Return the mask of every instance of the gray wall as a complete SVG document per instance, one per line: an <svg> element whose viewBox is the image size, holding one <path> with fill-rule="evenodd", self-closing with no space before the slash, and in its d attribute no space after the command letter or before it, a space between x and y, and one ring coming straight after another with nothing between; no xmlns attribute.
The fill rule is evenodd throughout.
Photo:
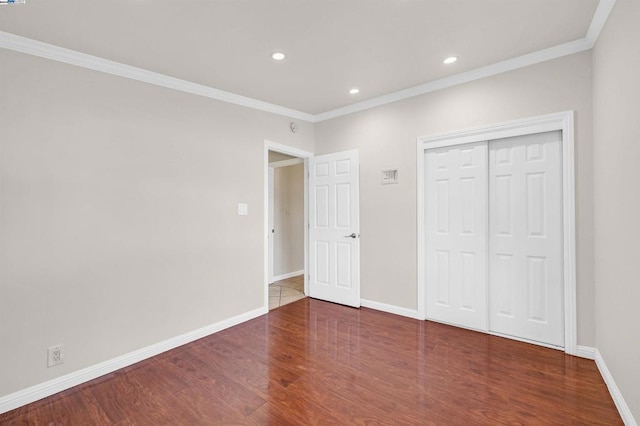
<svg viewBox="0 0 640 426"><path fill-rule="evenodd" d="M281 275L298 271L304 270L304 164L275 168L274 175L274 226L275 230L274 239L274 276Z"/></svg>
<svg viewBox="0 0 640 426"><path fill-rule="evenodd" d="M316 150L318 154L357 148L360 154L361 250L361 298L412 309L417 309L416 262L416 137L568 110L576 110L577 249L578 307L578 344L595 346L593 260L592 127L591 68L591 52L585 52L428 94L358 113L316 124ZM398 167L400 183L396 185L381 185L381 170Z"/></svg>
<svg viewBox="0 0 640 426"><path fill-rule="evenodd" d="M594 181L595 236L596 330L597 346L636 420L640 421L640 293L639 265L640 261L640 191L638 187L640 163L640 28L638 24L640 5L638 1L618 0L593 53L594 77L593 81L594 107Z"/></svg>
<svg viewBox="0 0 640 426"><path fill-rule="evenodd" d="M263 204L264 138L313 152L313 125L300 122L297 134L290 133L288 118L282 117L117 77L0 49L0 276L0 395L4 395L263 306ZM65 344L66 362L54 368L46 368L46 349L54 344ZM249 203L249 216L237 216L237 202Z"/></svg>

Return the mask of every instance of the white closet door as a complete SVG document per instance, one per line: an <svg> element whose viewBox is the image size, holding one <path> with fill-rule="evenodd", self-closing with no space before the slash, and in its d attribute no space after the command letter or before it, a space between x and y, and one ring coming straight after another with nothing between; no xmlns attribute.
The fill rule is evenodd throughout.
<svg viewBox="0 0 640 426"><path fill-rule="evenodd" d="M425 151L426 251L426 310L427 318L475 329L487 331L487 174L487 142Z"/></svg>
<svg viewBox="0 0 640 426"><path fill-rule="evenodd" d="M489 145L489 271L490 289L489 293L490 331L558 346L564 346L562 254L562 173L561 132L549 132L492 141Z"/></svg>

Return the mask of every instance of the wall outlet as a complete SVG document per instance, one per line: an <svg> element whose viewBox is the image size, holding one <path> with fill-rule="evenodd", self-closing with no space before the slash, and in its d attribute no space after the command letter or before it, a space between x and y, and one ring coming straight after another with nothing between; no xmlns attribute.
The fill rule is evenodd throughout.
<svg viewBox="0 0 640 426"><path fill-rule="evenodd" d="M46 366L51 367L65 363L64 362L64 345L56 345L58 346L48 347L48 362Z"/></svg>

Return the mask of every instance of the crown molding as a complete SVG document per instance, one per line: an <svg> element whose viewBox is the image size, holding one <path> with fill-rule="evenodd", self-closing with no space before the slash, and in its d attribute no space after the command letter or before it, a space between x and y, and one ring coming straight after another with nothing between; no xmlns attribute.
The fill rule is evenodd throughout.
<svg viewBox="0 0 640 426"><path fill-rule="evenodd" d="M600 0L591 22L590 26L585 37L585 38L590 44L592 48L597 41L601 32L603 29L614 6L617 0Z"/></svg>
<svg viewBox="0 0 640 426"><path fill-rule="evenodd" d="M0 31L0 47L11 50L77 66L143 82L217 100L305 121L314 121L313 115L251 98L173 77L106 59L9 33Z"/></svg>
<svg viewBox="0 0 640 426"><path fill-rule="evenodd" d="M599 0L599 2L585 37L574 41L562 44L476 69L416 86L361 102L322 113L314 116L315 122L319 122L391 103L465 83L521 68L546 61L581 52L593 48L617 0Z"/></svg>
<svg viewBox="0 0 640 426"><path fill-rule="evenodd" d="M5 32L0 31L0 47L19 52L106 73L225 102L314 123L320 122L447 88L573 54L593 48L617 0L600 0L587 33L583 38L448 77L436 80L364 101L314 115L203 85L72 50Z"/></svg>

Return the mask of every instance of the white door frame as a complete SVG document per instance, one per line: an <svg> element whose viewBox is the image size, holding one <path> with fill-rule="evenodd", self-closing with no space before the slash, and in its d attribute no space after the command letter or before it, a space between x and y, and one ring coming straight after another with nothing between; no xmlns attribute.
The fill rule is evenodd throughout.
<svg viewBox="0 0 640 426"><path fill-rule="evenodd" d="M269 283L273 283L275 262L274 249L274 237L275 239L274 230L274 224L275 208L274 204L275 200L274 193L275 188L274 187L275 169L269 165L268 170L268 212L267 210L268 220L267 235L269 240L268 253L268 279Z"/></svg>
<svg viewBox="0 0 640 426"><path fill-rule="evenodd" d="M425 258L425 235L424 222L425 218L424 181L424 154L427 149L456 145L558 130L562 130L563 242L563 265L565 353L572 355L580 355L577 340L576 274L575 242L575 186L574 145L574 111L566 111L553 114L528 118L459 131L421 137L417 138L417 271L417 296L418 318L426 320Z"/></svg>
<svg viewBox="0 0 640 426"><path fill-rule="evenodd" d="M304 165L304 268L304 294L308 294L308 225L308 159L313 156L313 153L296 148L281 144L265 139L264 144L264 170L263 174L264 212L263 236L264 244L264 259L263 263L264 277L264 308L268 313L269 303L269 237L269 181L268 177L269 169L269 151L273 151L304 159ZM295 164L299 161L291 162L291 164Z"/></svg>

